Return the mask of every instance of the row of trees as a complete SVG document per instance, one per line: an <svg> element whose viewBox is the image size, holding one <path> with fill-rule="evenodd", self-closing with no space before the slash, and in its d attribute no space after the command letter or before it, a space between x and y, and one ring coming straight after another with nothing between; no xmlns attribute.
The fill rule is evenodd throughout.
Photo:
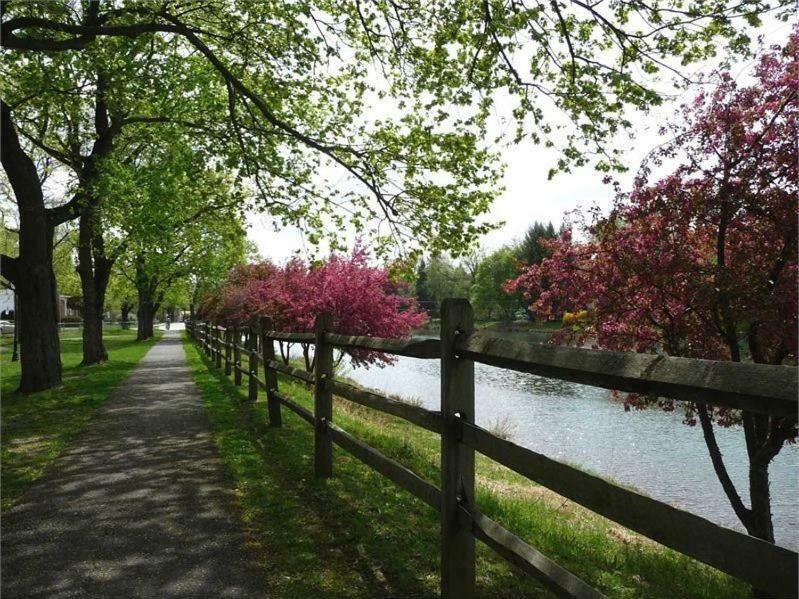
<svg viewBox="0 0 799 599"><path fill-rule="evenodd" d="M60 294L74 297L83 321L83 363L90 364L104 361L107 357L102 338L102 319L110 309L118 309L125 321L135 307L138 325L138 339L152 337L154 316L162 306L187 306L207 280L244 259L248 247L243 224L243 191L229 172L219 167L209 168L202 153L197 151L187 139L170 137L169 142L150 139L136 155L111 154L103 161L94 192L103 199L92 209L91 222L82 226L72 220L55 227L51 265L55 287ZM7 254L18 253L21 235L11 224L14 220L13 212L5 223ZM40 168L50 179L65 175L63 166L41 156ZM24 299L20 304L18 321L24 330L25 314L31 310ZM19 282L9 276L11 288L19 287ZM62 183L55 192L62 192L71 183ZM85 267L88 261L94 265L90 270Z"/></svg>
<svg viewBox="0 0 799 599"><path fill-rule="evenodd" d="M528 7L522 3L445 1L433 3L298 2L275 5L242 0L213 3L153 0L128 3L47 1L0 3L2 62L2 163L18 212L18 255L2 254L2 274L21 297L22 391L49 389L61 382L53 253L55 231L69 221L78 227L77 256L85 320L84 361L89 364L104 360L100 321L111 272L132 241L115 222L109 203L132 169L144 160L151 175L157 172L156 149L185 144L211 172L224 166L235 183L244 178L255 188L252 205L273 215L279 223L303 226L312 242L348 224L371 231L381 253L399 245L460 253L489 227L478 222L496 191L501 169L483 139L495 95L514 98L518 136L546 142L558 122L540 108L544 102L563 112L570 127L556 171L595 160L604 170L620 165L609 140L627 124L626 107L646 108L662 101L653 80L659 71L677 74L675 66L712 56L722 38L734 53L747 50L745 28L782 3L762 0L717 4L698 0L683 8L663 10L659 2L599 6L577 2ZM64 174L56 198L47 198L41 156L56 162ZM139 307L157 305L159 295L142 277ZM195 214L170 200L159 209L188 218ZM149 256L185 255L181 246ZM385 102L387 111L368 112L376 102Z"/></svg>
<svg viewBox="0 0 799 599"><path fill-rule="evenodd" d="M392 278L388 268L370 265L369 252L359 244L349 255L333 254L324 262L308 263L295 258L280 266L267 261L239 266L231 271L225 283L204 296L197 313L200 317L230 325L247 326L257 317L270 317L274 329L298 332L312 332L318 314L327 313L333 315L336 331L344 334L396 338L406 337L428 319L408 292L408 283ZM391 363L393 357L385 354L355 350L349 352L355 364ZM313 369L309 346L305 343L303 350L307 370ZM290 348L281 343L282 358L288 362Z"/></svg>

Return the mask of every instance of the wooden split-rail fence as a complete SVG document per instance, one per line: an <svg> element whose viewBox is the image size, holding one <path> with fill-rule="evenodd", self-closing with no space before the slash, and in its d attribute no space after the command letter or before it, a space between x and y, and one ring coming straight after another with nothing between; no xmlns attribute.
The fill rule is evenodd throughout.
<svg viewBox="0 0 799 599"><path fill-rule="evenodd" d="M474 362L583 384L792 418L797 418L797 369L793 367L711 361L644 354L603 351L528 343L474 330L472 308L466 300L446 300L441 307L441 339L401 340L333 334L331 315L319 315L314 333L274 332L269 319L263 318L246 328L224 327L205 322L188 322L188 332L238 385L245 375L249 380L249 401L255 401L260 387L266 390L270 426L281 427L281 406L285 406L315 428L314 467L316 477L332 477L334 443L440 512L441 522L441 595L450 599L469 599L475 595L475 539L480 540L527 574L534 576L558 596L584 598L604 596L598 591L480 512L474 501L476 451L600 515L672 549L710 565L774 597L797 597L797 552L718 525L706 519L625 488L500 438L475 423ZM441 360L441 407L436 411L398 401L335 379L333 367L333 348L366 350L424 359ZM440 487L434 485L334 424L333 395L404 419L441 435ZM314 373L293 367L276 360L273 341L315 345ZM314 386L314 409L312 413L279 391L276 373L282 373ZM248 355L248 368L243 368L242 355ZM259 364L264 368L263 378L258 378Z"/></svg>

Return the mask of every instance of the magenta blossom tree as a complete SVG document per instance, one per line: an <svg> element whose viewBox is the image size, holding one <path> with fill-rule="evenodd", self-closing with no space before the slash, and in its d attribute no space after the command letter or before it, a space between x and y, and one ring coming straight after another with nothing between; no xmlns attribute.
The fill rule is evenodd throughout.
<svg viewBox="0 0 799 599"><path fill-rule="evenodd" d="M395 338L404 338L425 322L427 317L404 287L405 283L393 281L387 268L370 265L369 252L360 244L348 255L333 254L321 264L308 264L295 258L280 267L268 262L240 267L231 271L226 284L206 297L199 312L201 317L219 321L243 324L255 316L269 316L277 330L297 332L313 332L316 316L327 311L333 315L335 331L342 334ZM391 363L392 358L386 354L353 350L348 352L354 363L364 365ZM313 368L309 345L303 345L307 369ZM281 355L288 361L289 347L281 343Z"/></svg>
<svg viewBox="0 0 799 599"><path fill-rule="evenodd" d="M507 291L522 291L538 312L588 309L588 320L558 332L555 341L585 343L604 348L733 361L749 360L770 364L795 363L797 354L797 153L799 98L799 27L784 48L773 48L758 59L756 85L741 87L726 73L716 88L684 108L680 126L672 128L675 141L659 151L652 165L678 163L671 174L652 183L650 165L644 165L629 194L619 193L609 217L595 213L583 230L588 242L575 241L570 231L546 243L551 256L506 284ZM737 516L750 534L774 543L768 466L784 445L796 438L796 420L718 408L705 404L686 404L686 424L700 424L716 474ZM715 438L714 426L742 425L749 461L749 502L745 502L730 478ZM642 407L655 404L670 411L674 403L656 398L628 396L626 406Z"/></svg>

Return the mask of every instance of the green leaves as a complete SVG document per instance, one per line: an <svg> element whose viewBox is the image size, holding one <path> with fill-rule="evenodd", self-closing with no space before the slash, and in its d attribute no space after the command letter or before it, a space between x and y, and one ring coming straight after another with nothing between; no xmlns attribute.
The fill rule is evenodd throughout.
<svg viewBox="0 0 799 599"><path fill-rule="evenodd" d="M501 157L489 151L486 129L489 113L510 100L516 142L527 138L559 149L561 156L550 174L593 162L600 170L624 169L615 146L618 134L630 125L624 115L630 109L645 110L660 103L659 85L668 77L684 82L683 67L725 51L743 53L749 49L746 26L755 24L759 13L790 6L785 0L748 0L728 4L708 0L594 3L553 1L530 5L499 0L459 0L388 2L352 2L348 0L303 0L292 2L241 0L189 5L169 0L142 0L117 6L101 4L97 16L65 2L9 4L4 27L6 61L3 93L19 101L27 132L45 136L49 146L67 160L91 140L91 107L99 73L109 80L108 109L120 118L137 117L136 133L170 124L192 134L192 147L254 186L254 206L285 224L302 227L312 242L335 241L344 223L370 234L383 254L398 250L410 255L422 247L459 253L487 228L476 224L499 191ZM37 17L37 26L26 25L22 17Z"/></svg>

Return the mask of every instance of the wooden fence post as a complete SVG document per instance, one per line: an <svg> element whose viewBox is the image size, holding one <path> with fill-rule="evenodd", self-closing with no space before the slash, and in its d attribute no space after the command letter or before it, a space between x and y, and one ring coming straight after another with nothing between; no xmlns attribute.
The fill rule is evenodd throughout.
<svg viewBox="0 0 799 599"><path fill-rule="evenodd" d="M233 359L234 385L241 386L241 352L240 348L241 338L241 331L236 323L233 327L233 337L232 341L233 345Z"/></svg>
<svg viewBox="0 0 799 599"><path fill-rule="evenodd" d="M270 426L275 427L282 427L281 409L279 400L275 396L278 384L276 371L268 365L270 361L275 360L274 343L272 339L267 336L268 331L272 330L273 326L272 318L262 317L260 321L261 339L261 354L263 359L264 373L264 380L266 388L268 406L269 422Z"/></svg>
<svg viewBox="0 0 799 599"><path fill-rule="evenodd" d="M210 322L206 322L205 325L205 336L204 334L205 339L204 344L205 342L205 352L208 357L211 357L212 353L211 335L210 332L211 328Z"/></svg>
<svg viewBox="0 0 799 599"><path fill-rule="evenodd" d="M328 382L332 376L333 366L333 347L324 341L325 332L332 330L333 316L329 313L323 313L317 316L315 326L315 348L314 352L315 368L315 381L314 404L315 428L314 466L316 478L329 478L332 474L332 442L327 427L328 422L332 422L332 395Z"/></svg>
<svg viewBox="0 0 799 599"><path fill-rule="evenodd" d="M215 342L216 350L215 361L217 369L222 367L222 334L220 325L216 324L215 327Z"/></svg>
<svg viewBox="0 0 799 599"><path fill-rule="evenodd" d="M231 374L232 369L232 365L231 328L229 322L224 331L225 353L225 375L228 376Z"/></svg>
<svg viewBox="0 0 799 599"><path fill-rule="evenodd" d="M475 587L475 542L469 524L459 518L459 504L469 507L474 505L474 450L461 443L461 420L474 423L474 366L472 361L456 357L454 349L456 337L473 333L473 310L466 299L444 299L441 310L441 411L444 418L444 425L441 437L441 596L445 599L470 599L474 597Z"/></svg>
<svg viewBox="0 0 799 599"><path fill-rule="evenodd" d="M257 352L258 346L257 321L255 317L251 320L249 328L248 345L250 351L248 368L249 376L248 401L253 402L257 401L258 389L258 382L257 378L258 370L258 365Z"/></svg>

